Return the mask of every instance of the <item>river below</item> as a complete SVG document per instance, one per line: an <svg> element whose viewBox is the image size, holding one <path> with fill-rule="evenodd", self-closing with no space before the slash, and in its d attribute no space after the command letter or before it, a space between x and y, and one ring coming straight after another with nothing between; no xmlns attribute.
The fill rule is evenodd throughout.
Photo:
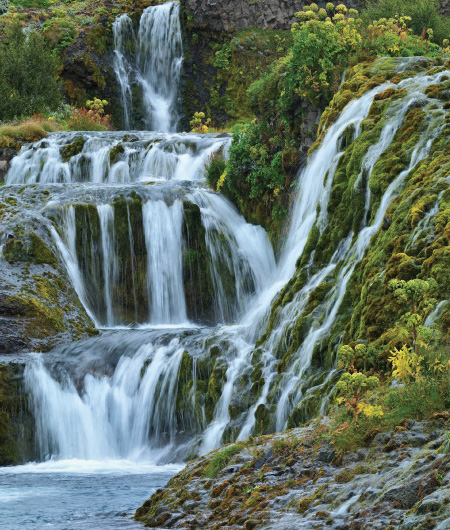
<svg viewBox="0 0 450 530"><path fill-rule="evenodd" d="M4 530L34 530L46 528L60 530L95 530L132 529L143 528L140 524L133 521L132 517L137 507L154 492L165 484L183 466L173 465L160 466L149 464L136 463L126 460L104 461L64 460L52 460L42 463L31 463L21 466L0 468L0 527Z"/></svg>

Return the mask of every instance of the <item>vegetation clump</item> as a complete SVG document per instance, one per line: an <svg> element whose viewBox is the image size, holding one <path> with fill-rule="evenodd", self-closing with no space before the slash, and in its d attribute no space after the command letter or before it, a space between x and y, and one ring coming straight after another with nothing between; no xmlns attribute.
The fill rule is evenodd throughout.
<svg viewBox="0 0 450 530"><path fill-rule="evenodd" d="M397 14L366 24L356 10L328 3L326 9L318 9L314 3L295 15L299 21L293 24L291 33L293 41L285 55L268 67L247 90L248 101L257 118L247 126L244 133L234 135L222 190L241 210L248 219L263 225L269 232L273 241L278 241L289 207L289 199L293 186L293 179L302 161L301 144L314 138L317 130L317 121L308 122L308 117L314 109L324 109L336 93L345 70L351 65L372 62L378 57L440 56L440 47L431 41L432 27L423 39L409 29L410 17ZM339 93L346 98L342 102L341 108L357 95L357 90ZM393 87L378 97L386 99L397 96Z"/></svg>
<svg viewBox="0 0 450 530"><path fill-rule="evenodd" d="M210 478L215 478L219 474L222 469L224 469L231 459L235 454L240 452L242 448L242 444L236 444L227 447L222 451L216 453L211 459L207 467L205 468L203 473L205 477Z"/></svg>
<svg viewBox="0 0 450 530"><path fill-rule="evenodd" d="M24 33L21 25L17 23L7 27L5 36L0 43L0 92L2 96L0 103L0 120L11 120L17 117L30 115L51 110L56 110L61 103L61 85L56 76L58 64L56 58L51 52L47 45L43 36L36 31Z"/></svg>

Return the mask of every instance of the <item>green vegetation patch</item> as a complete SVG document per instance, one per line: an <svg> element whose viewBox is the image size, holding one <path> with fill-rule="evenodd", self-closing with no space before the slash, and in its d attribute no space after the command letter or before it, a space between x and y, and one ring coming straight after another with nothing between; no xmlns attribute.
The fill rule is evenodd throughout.
<svg viewBox="0 0 450 530"><path fill-rule="evenodd" d="M214 454L211 459L207 467L205 468L203 473L205 477L210 478L215 478L228 464L234 455L238 453L242 450L243 446L242 444L236 444L231 446L227 447L223 450Z"/></svg>

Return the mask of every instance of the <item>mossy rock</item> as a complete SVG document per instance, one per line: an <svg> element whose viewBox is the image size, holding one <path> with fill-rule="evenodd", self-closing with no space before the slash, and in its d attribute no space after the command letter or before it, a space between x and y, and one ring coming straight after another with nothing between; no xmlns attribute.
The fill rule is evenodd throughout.
<svg viewBox="0 0 450 530"><path fill-rule="evenodd" d="M69 161L73 157L77 155L82 152L86 140L82 136L78 136L72 143L66 145L61 151L61 156L64 162Z"/></svg>
<svg viewBox="0 0 450 530"><path fill-rule="evenodd" d="M57 267L58 263L56 256L52 250L48 247L38 235L33 232L24 232L21 239L11 238L6 244L3 251L5 259L11 262L30 262L39 265L48 264L55 268Z"/></svg>

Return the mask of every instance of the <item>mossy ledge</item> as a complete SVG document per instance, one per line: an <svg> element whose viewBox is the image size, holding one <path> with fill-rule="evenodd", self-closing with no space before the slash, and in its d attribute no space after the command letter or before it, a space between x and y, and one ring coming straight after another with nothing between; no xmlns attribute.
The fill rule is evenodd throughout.
<svg viewBox="0 0 450 530"><path fill-rule="evenodd" d="M24 213L34 202L44 206L52 197L48 189L40 189L36 191L32 186L19 189L12 188L0 190L0 217L2 221L6 238L0 249L0 324L2 332L0 336L0 354L10 354L25 351L47 351L57 344L79 339L98 333L79 300L57 251L49 229L49 220L39 214L27 217Z"/></svg>
<svg viewBox="0 0 450 530"><path fill-rule="evenodd" d="M389 432L379 433L368 446L348 454L338 454L327 438L328 420L269 436L264 436L226 446L191 462L163 488L159 490L136 511L135 518L147 527L181 528L217 530L225 527L231 530L248 530L268 527L321 529L326 528L420 529L433 528L450 517L450 485L449 481L450 459L446 437L449 413L424 422L406 421ZM352 506L351 511L342 508Z"/></svg>

